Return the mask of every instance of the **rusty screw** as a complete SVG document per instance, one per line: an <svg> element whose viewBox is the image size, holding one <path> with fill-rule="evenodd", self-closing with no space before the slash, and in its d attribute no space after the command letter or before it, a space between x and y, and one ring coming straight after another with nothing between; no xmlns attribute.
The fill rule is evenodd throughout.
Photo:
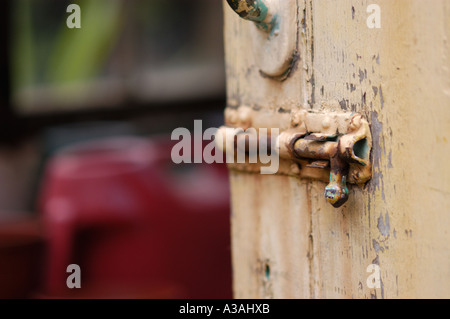
<svg viewBox="0 0 450 319"><path fill-rule="evenodd" d="M228 123L232 125L237 124L238 120L238 112L236 110L232 109L227 109L225 113L225 118L227 122Z"/></svg>
<svg viewBox="0 0 450 319"><path fill-rule="evenodd" d="M354 131L360 128L362 123L362 119L361 115L357 114L351 120L349 126L350 131Z"/></svg>
<svg viewBox="0 0 450 319"><path fill-rule="evenodd" d="M303 123L305 119L305 111L293 111L295 112L291 113L291 127L297 127Z"/></svg>
<svg viewBox="0 0 450 319"><path fill-rule="evenodd" d="M331 123L331 121L329 117L326 117L322 122L322 126L324 129L328 129L330 127Z"/></svg>
<svg viewBox="0 0 450 319"><path fill-rule="evenodd" d="M252 124L252 112L251 108L247 107L240 107L238 111L238 115L240 124L241 124L242 128L246 129L250 127Z"/></svg>

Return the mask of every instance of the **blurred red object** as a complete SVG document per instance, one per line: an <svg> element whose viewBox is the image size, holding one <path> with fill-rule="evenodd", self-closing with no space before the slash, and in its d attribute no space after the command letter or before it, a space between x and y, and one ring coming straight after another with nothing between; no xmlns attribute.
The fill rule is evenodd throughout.
<svg viewBox="0 0 450 319"><path fill-rule="evenodd" d="M63 297L75 293L82 296L110 297L177 298L231 298L231 278L228 175L225 164L187 164L180 166L173 165L170 156L173 143L169 138L147 139L130 137L100 140L79 144L60 151L48 163L42 186L40 205L49 246L45 295ZM69 289L66 285L68 264L78 264L81 268L81 289Z"/></svg>
<svg viewBox="0 0 450 319"><path fill-rule="evenodd" d="M42 234L40 228L39 221L32 219L23 219L13 221L3 222L0 226L0 299L23 298L31 297L38 289L41 270L42 255L44 250Z"/></svg>

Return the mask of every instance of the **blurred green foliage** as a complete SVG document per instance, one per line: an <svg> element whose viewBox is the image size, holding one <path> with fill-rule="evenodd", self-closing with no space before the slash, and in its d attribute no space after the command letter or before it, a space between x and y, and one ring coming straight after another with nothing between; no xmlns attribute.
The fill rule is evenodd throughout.
<svg viewBox="0 0 450 319"><path fill-rule="evenodd" d="M31 86L41 83L57 84L83 81L99 75L112 49L120 34L121 26L123 22L122 7L125 2L118 0L91 0L69 1L15 0L12 9L12 41L11 46L13 89ZM79 5L81 9L81 29L69 29L66 24L67 17L71 14L66 12L66 8L71 2ZM53 13L57 10L59 11L57 15Z"/></svg>

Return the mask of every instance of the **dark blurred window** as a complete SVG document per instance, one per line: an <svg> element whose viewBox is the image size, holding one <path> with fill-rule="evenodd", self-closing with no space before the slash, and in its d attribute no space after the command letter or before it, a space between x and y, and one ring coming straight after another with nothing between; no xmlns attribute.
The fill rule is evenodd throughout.
<svg viewBox="0 0 450 319"><path fill-rule="evenodd" d="M11 103L18 114L28 114L108 107L124 108L134 103L144 104L194 101L224 95L224 77L222 35L222 14L221 1L203 0L77 0L65 1L42 0L16 0L11 2L10 55L12 92ZM66 7L72 3L78 4L81 9L81 29L69 29L66 24L67 16Z"/></svg>

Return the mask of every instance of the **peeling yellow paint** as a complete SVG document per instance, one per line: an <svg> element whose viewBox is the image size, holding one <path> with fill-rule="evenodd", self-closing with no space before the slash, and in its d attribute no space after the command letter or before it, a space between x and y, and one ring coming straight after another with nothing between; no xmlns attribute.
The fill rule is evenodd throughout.
<svg viewBox="0 0 450 319"><path fill-rule="evenodd" d="M234 282L235 296L239 298L273 297L278 298L450 298L450 164L450 145L447 141L450 137L450 3L445 0L377 0L382 16L382 29L369 29L366 25L368 0L300 0L297 7L299 20L291 22L298 25L299 60L298 67L285 82L279 82L261 77L251 56L243 53L252 51L249 39L251 24L241 20L225 6L226 69L227 73L228 104L232 106L246 105L264 110L322 109L324 101L337 100L341 109L363 113L371 124L373 143L373 178L363 188L350 186L350 199L342 208L334 209L327 204L323 197L324 182L303 180L290 176L264 176L233 171L231 175L233 215L232 219ZM368 264L380 265L382 286L370 289L366 284ZM260 265L262 260L270 260L270 279L266 279Z"/></svg>

